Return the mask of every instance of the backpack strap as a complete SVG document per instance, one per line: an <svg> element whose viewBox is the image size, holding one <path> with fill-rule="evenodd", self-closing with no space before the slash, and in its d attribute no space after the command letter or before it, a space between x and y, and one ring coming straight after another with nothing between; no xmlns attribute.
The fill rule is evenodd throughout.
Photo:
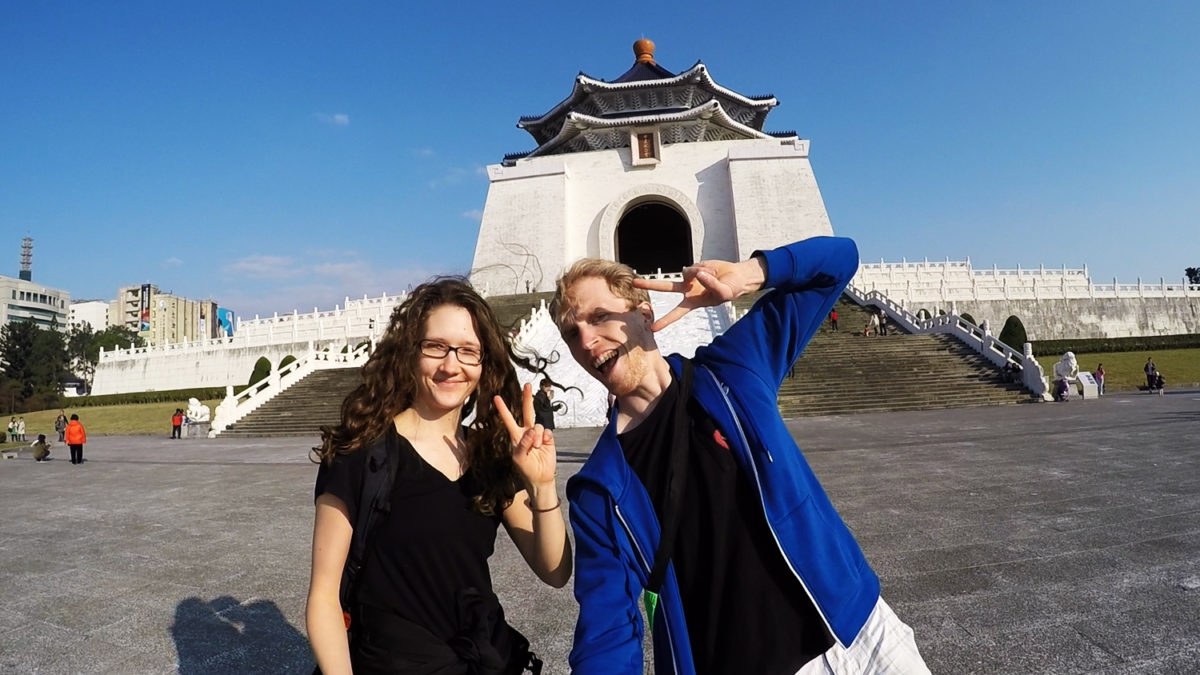
<svg viewBox="0 0 1200 675"><path fill-rule="evenodd" d="M347 629L350 622L348 611L354 603L354 592L360 571L371 550L374 539L371 535L378 526L380 519L390 512L391 495L400 464L399 453L399 436L390 424L384 434L365 450L363 480L350 546L343 569L339 597L346 619Z"/></svg>
<svg viewBox="0 0 1200 675"><path fill-rule="evenodd" d="M658 546L646 588L657 594L664 580L668 564L673 551L681 520L682 500L686 485L690 438L690 419L687 410L692 388L693 365L688 358L681 359L680 386L676 402L673 434L662 525Z"/></svg>

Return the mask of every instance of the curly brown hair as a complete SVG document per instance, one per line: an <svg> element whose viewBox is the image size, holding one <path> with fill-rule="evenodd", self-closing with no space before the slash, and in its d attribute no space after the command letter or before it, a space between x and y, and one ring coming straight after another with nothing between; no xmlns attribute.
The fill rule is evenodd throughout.
<svg viewBox="0 0 1200 675"><path fill-rule="evenodd" d="M397 414L412 406L417 389L416 366L421 353L419 343L424 337L428 317L437 308L449 305L466 309L471 316L478 335L483 356L480 379L476 388L463 404L462 417L475 412L466 441L466 464L481 492L475 498L474 509L485 515L493 515L507 507L521 486L511 455L511 439L497 412L493 397L500 394L518 422L522 423L521 389L513 364L524 360L515 357L505 333L491 308L466 280L460 277L442 277L420 285L393 311L386 332L378 341L362 370L363 382L346 397L341 407L341 422L337 427L322 426L322 445L314 449L318 462L331 463L335 455L349 453L369 445L382 436Z"/></svg>

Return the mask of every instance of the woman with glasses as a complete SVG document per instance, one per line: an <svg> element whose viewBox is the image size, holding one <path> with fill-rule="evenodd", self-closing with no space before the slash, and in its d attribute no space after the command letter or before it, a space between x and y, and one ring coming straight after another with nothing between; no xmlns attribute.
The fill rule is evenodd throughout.
<svg viewBox="0 0 1200 675"><path fill-rule="evenodd" d="M322 673L427 673L514 674L538 667L523 637L508 626L492 589L488 562L501 523L537 577L553 587L563 587L571 574L571 556L555 480L556 449L552 433L533 423L532 390L519 387L510 346L490 307L464 280L445 278L416 287L396 310L363 369L363 383L344 400L340 425L323 428L315 493L316 510L307 612L308 634ZM370 447L386 440L388 461L398 462L388 513L371 527L362 567L355 580L351 607L340 607L339 587L358 515Z"/></svg>

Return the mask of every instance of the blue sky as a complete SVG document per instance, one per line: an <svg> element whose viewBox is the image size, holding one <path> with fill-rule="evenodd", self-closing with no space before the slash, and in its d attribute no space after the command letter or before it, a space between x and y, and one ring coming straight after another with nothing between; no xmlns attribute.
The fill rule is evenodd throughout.
<svg viewBox="0 0 1200 675"><path fill-rule="evenodd" d="M243 316L331 306L344 298L398 291L433 274L467 272L488 186L483 167L534 144L515 124L519 116L543 113L568 94L578 71L611 80L632 65L631 43L641 35L656 41L658 64L678 73L701 59L719 83L748 95L772 93L780 100L766 126L812 139L811 159L836 234L855 237L865 260L970 258L977 266L1088 266L1095 281L1176 278L1200 262L1200 2L998 2L562 3L264 2L6 2L0 10L0 274L16 276L21 237L34 237L34 280L84 298L112 298L118 286L148 282L191 298L211 297Z"/></svg>

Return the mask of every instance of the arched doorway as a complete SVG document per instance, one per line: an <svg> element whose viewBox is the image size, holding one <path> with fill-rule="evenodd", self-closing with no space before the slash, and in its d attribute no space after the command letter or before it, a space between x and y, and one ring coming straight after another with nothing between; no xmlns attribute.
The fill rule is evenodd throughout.
<svg viewBox="0 0 1200 675"><path fill-rule="evenodd" d="M633 207L623 215L616 229L616 242L617 260L634 268L638 273L647 274L660 270L666 273L676 273L694 262L692 255L691 229L684 215L670 206L657 202L647 202Z"/></svg>

